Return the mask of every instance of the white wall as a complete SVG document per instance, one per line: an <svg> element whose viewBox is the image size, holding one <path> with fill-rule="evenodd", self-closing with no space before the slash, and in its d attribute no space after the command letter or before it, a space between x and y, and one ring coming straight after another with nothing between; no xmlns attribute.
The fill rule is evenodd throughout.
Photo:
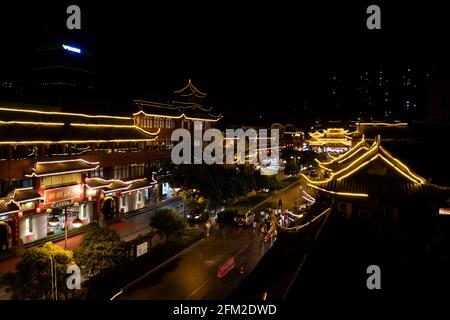
<svg viewBox="0 0 450 320"><path fill-rule="evenodd" d="M44 212L43 214L36 214L22 218L19 223L19 234L20 238L22 238L25 243L40 239L47 237L47 222L48 224L47 216ZM28 226L27 221L31 217L32 229L32 233L30 233L27 227ZM29 236L29 240L27 242L27 236Z"/></svg>

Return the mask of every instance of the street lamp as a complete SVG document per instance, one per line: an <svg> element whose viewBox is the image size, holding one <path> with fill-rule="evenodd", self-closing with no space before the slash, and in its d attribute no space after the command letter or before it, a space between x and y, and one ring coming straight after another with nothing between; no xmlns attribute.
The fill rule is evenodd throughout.
<svg viewBox="0 0 450 320"><path fill-rule="evenodd" d="M65 217L64 226L65 238L65 242L64 249L67 249L68 228L67 217L67 209L65 209ZM48 220L49 225L53 227L54 227L60 223L60 219L54 215L53 217ZM77 217L77 218L73 220L72 225L76 228L78 228L82 226L83 224L82 220Z"/></svg>
<svg viewBox="0 0 450 320"><path fill-rule="evenodd" d="M78 228L82 226L83 225L83 221L77 217L77 218L73 220L72 225L76 228Z"/></svg>

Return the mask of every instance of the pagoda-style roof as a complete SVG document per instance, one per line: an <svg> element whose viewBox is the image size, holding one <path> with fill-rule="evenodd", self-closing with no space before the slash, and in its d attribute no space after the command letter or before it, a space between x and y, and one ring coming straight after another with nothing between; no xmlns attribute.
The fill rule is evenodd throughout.
<svg viewBox="0 0 450 320"><path fill-rule="evenodd" d="M321 163L320 166L326 170L327 177L320 180L312 180L304 175L308 182L308 185L322 191L344 196L357 196L361 197L376 196L382 194L388 196L406 196L433 197L445 194L450 195L450 188L443 187L431 184L422 177L415 173L399 160L394 157L385 149L380 144L380 137L378 137L370 149L364 139L347 152L327 163Z"/></svg>
<svg viewBox="0 0 450 320"><path fill-rule="evenodd" d="M12 201L16 203L20 203L33 201L40 200L42 196L34 189L31 187L27 187L29 188L16 188L13 192L9 193L5 199L9 201Z"/></svg>
<svg viewBox="0 0 450 320"><path fill-rule="evenodd" d="M174 91L174 92L182 97L186 97L195 96L199 98L203 98L207 96L207 94L202 92L195 87L192 83L191 79L189 79L187 84L182 88L178 90Z"/></svg>
<svg viewBox="0 0 450 320"><path fill-rule="evenodd" d="M324 137L329 138L344 138L346 134L349 131L342 128L328 128L323 132Z"/></svg>
<svg viewBox="0 0 450 320"><path fill-rule="evenodd" d="M337 157L334 157L331 161L325 162L321 162L316 159L316 162L318 162L320 167L328 171L337 171L341 168L343 168L359 156L363 154L370 149L372 145L367 142L363 136L360 142L359 142L354 146L346 152Z"/></svg>
<svg viewBox="0 0 450 320"><path fill-rule="evenodd" d="M309 133L310 139L306 142L311 146L315 146L336 145L350 145L350 139L345 135L348 131L342 128L329 128L321 132L317 131Z"/></svg>
<svg viewBox="0 0 450 320"><path fill-rule="evenodd" d="M221 115L216 115L211 112L212 108L208 108L196 103L175 101L165 104L156 102L141 100L134 100L135 105L141 110L133 114L135 116L141 115L157 117L161 117L175 119L200 120L201 121L218 121L221 117Z"/></svg>
<svg viewBox="0 0 450 320"><path fill-rule="evenodd" d="M86 186L90 189L97 190L97 189L101 190L106 193L113 192L120 192L125 193L148 188L156 182L149 183L147 179L145 178L134 180L129 181L125 181L118 179L107 180L100 178L86 178Z"/></svg>
<svg viewBox="0 0 450 320"><path fill-rule="evenodd" d="M18 205L15 203L6 199L0 199L0 215L10 214L19 212L20 209Z"/></svg>
<svg viewBox="0 0 450 320"><path fill-rule="evenodd" d="M56 175L68 173L81 172L86 172L94 170L99 167L99 162L90 162L83 159L72 159L70 160L48 161L36 162L30 173L25 174L25 176L30 177L39 177Z"/></svg>

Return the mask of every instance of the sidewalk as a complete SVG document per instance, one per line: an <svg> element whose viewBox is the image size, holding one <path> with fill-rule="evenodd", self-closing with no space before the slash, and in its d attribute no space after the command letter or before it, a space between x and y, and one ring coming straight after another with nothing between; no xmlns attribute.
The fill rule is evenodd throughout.
<svg viewBox="0 0 450 320"><path fill-rule="evenodd" d="M180 199L169 199L164 202L137 210L139 213L132 213L126 217L124 221L115 222L108 224L108 228L117 232L123 241L130 241L142 234L148 233L150 230L149 224L151 216L158 210L156 209L169 208L176 210L178 204L183 201ZM0 274L10 271L14 271L16 264L20 261L20 257L14 256L0 260ZM67 240L67 249L73 249L79 245L85 233L82 233L77 235L69 237ZM53 242L60 247L64 247L65 240Z"/></svg>

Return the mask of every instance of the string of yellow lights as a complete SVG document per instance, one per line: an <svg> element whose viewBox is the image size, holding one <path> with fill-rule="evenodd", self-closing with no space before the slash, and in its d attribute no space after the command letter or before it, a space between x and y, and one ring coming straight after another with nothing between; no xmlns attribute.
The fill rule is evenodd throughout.
<svg viewBox="0 0 450 320"><path fill-rule="evenodd" d="M329 190L310 184L307 185L318 190L332 194L345 196L362 197L367 197L370 195L363 193L353 193L341 192L337 192Z"/></svg>
<svg viewBox="0 0 450 320"><path fill-rule="evenodd" d="M116 119L131 120L131 117L114 116L104 115L92 115L77 113L60 112L52 111L45 111L28 109L24 109L8 108L0 107L0 111L10 111L28 113L42 114L49 115L58 115L77 116L89 118L97 118Z"/></svg>

